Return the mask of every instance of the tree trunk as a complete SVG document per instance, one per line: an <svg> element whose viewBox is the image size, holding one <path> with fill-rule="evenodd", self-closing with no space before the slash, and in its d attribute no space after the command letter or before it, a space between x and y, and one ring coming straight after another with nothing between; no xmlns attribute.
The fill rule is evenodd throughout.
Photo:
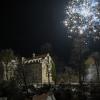
<svg viewBox="0 0 100 100"><path fill-rule="evenodd" d="M6 69L6 79L9 80L8 75L8 70L7 65L9 64L5 64L6 66L5 65Z"/></svg>
<svg viewBox="0 0 100 100"><path fill-rule="evenodd" d="M6 63L2 62L4 69L4 80L8 80L8 63Z"/></svg>
<svg viewBox="0 0 100 100"><path fill-rule="evenodd" d="M25 72L23 66L24 68L23 64L22 66L23 70L22 68L23 72L22 75L23 73L23 80L25 87L27 94L28 97L28 88L26 79L25 74Z"/></svg>
<svg viewBox="0 0 100 100"><path fill-rule="evenodd" d="M96 67L97 75L97 82L99 82L99 65L96 61L95 65L96 63Z"/></svg>

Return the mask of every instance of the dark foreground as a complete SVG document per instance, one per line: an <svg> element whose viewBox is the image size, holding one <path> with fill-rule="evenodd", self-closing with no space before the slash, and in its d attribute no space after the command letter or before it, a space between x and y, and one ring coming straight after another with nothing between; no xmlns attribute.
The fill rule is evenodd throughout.
<svg viewBox="0 0 100 100"><path fill-rule="evenodd" d="M34 100L32 99L35 95L39 96L43 94L52 93L54 96L56 100L100 100L100 84L93 84L77 85L62 85L50 86L44 85L43 87L39 88L34 88L33 86L29 86L27 89L27 91L25 87L24 87L20 89L16 87L12 86L14 85L12 83L11 87L7 87L6 85L6 88L0 87L0 98L5 97L7 97L7 100ZM0 99L0 100L4 100L2 99ZM43 100L42 98L41 100Z"/></svg>

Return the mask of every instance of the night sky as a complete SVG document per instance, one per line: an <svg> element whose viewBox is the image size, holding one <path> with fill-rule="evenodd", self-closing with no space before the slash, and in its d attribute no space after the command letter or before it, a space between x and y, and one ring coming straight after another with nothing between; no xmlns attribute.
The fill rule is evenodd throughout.
<svg viewBox="0 0 100 100"><path fill-rule="evenodd" d="M24 56L31 55L33 51L34 52L39 52L41 45L46 44L44 43L49 43L52 45L53 49L53 53L54 53L58 56L63 57L64 59L68 58L71 44L70 43L66 38L66 30L62 22L64 20L65 16L65 7L68 0L7 0L3 0L3 4L2 8L3 14L0 15L1 19L1 24L0 41L0 47L1 51L3 49L11 48L15 51L14 52Z"/></svg>
<svg viewBox="0 0 100 100"><path fill-rule="evenodd" d="M67 46L66 33L64 26L62 22L64 19L65 13L64 13L66 2L66 0L15 0L11 0L7 1L3 0L3 15L1 15L2 19L2 29L1 27L2 32L0 34L0 48L3 49L11 48L16 52L22 55L29 55L33 52L38 52L41 46L42 45L46 43L50 43L52 46L54 50L54 52L61 56L65 55L64 52L65 54L67 50Z"/></svg>

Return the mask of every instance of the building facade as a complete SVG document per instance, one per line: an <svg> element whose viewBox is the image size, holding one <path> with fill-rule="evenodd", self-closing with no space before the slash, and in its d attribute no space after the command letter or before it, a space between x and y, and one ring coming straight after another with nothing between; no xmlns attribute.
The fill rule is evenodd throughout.
<svg viewBox="0 0 100 100"><path fill-rule="evenodd" d="M50 55L49 54L49 53L42 55L37 55L37 57L34 53L33 56L34 57L28 58L22 57L21 61L20 59L15 59L8 62L9 63L4 62L0 62L0 78L3 80L9 80L14 79L18 81L18 83L21 83L23 85L28 84L26 85L33 84L53 84L54 82L52 72L52 68L54 67L53 64L54 63Z"/></svg>
<svg viewBox="0 0 100 100"><path fill-rule="evenodd" d="M85 68L85 82L98 82L99 80L98 80L98 77L100 77L100 74L97 74L100 73L100 66L96 66L96 64L95 64L95 59L91 56L86 60L85 65L87 65L85 66L86 68ZM99 76L98 75L99 75Z"/></svg>
<svg viewBox="0 0 100 100"><path fill-rule="evenodd" d="M53 84L54 82L52 76L52 70L53 64L52 63L53 61L50 55L49 56L49 52L48 54L35 56L35 54L32 55L34 56L30 59L27 59L22 57L22 62L25 67L27 67L28 70L27 71L30 69L30 73L28 72L26 73L28 73L27 77L29 77L27 79L29 83L40 84Z"/></svg>

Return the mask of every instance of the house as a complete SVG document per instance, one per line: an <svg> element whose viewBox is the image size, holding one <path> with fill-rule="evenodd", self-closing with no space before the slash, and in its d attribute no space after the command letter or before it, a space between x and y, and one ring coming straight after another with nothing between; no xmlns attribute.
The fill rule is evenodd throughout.
<svg viewBox="0 0 100 100"><path fill-rule="evenodd" d="M97 69L100 74L100 66L98 66L98 70L96 64L95 63L95 59L91 56L89 56L85 63L86 67L85 65L85 81L88 82L97 82L98 78L96 77L98 77L97 74ZM100 78L100 75L99 76Z"/></svg>
<svg viewBox="0 0 100 100"><path fill-rule="evenodd" d="M52 84L55 82L53 81L52 68L54 67L53 64L54 63L49 53L41 55L39 55L35 56L37 55L33 54L33 57L29 59L27 59L23 57L22 58L22 62L25 68L26 66L27 70L28 71L30 68L30 72L27 72L26 73L28 78L27 79L28 83L30 83L34 84L32 83L37 84Z"/></svg>
<svg viewBox="0 0 100 100"><path fill-rule="evenodd" d="M32 54L34 55L30 58L28 58L22 57L22 58L21 62L19 58L19 61L16 57L16 59L13 59L6 64L5 62L1 62L0 65L0 69L2 69L2 71L0 71L0 77L3 77L0 79L7 80L16 79L17 81L19 80L23 85L23 81L25 84L25 80L28 84L52 84L54 83L53 76L53 72L54 68L55 68L53 59L52 58L49 53L45 54L39 55ZM23 73L25 77L22 80L23 75Z"/></svg>

